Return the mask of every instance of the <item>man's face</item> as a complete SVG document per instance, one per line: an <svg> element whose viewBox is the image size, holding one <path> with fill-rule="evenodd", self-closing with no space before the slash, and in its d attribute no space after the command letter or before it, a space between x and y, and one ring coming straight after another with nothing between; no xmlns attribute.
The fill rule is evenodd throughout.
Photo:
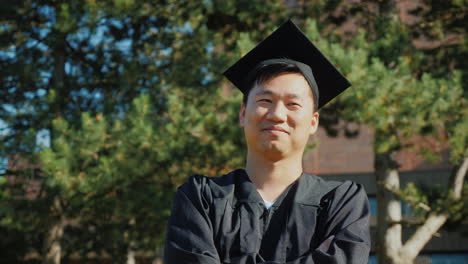
<svg viewBox="0 0 468 264"><path fill-rule="evenodd" d="M240 123L244 128L245 135L249 151L257 152L272 160L279 160L295 156L301 157L310 135L316 132L318 125L318 113L313 111L313 101L311 89L303 76L297 73L284 73L273 78L262 85L258 85L251 90L248 97L247 104L242 104L240 115Z"/></svg>

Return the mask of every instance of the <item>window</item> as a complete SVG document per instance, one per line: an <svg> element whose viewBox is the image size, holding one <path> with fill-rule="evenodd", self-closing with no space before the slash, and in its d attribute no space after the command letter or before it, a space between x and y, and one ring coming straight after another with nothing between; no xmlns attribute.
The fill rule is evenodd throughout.
<svg viewBox="0 0 468 264"><path fill-rule="evenodd" d="M428 255L431 259L431 264L468 264L468 254L430 254L432 255Z"/></svg>
<svg viewBox="0 0 468 264"><path fill-rule="evenodd" d="M377 216L378 207L377 205L377 201L375 197L369 197L369 204L370 208L371 216Z"/></svg>
<svg viewBox="0 0 468 264"><path fill-rule="evenodd" d="M429 254L421 255L415 263L439 264L468 264L468 253L466 254ZM377 258L376 256L369 256L369 259L368 264L376 264L378 263Z"/></svg>
<svg viewBox="0 0 468 264"><path fill-rule="evenodd" d="M377 264L378 262L377 261L377 257L375 256L369 256L369 259L368 264Z"/></svg>
<svg viewBox="0 0 468 264"><path fill-rule="evenodd" d="M373 216L377 216L378 212L378 207L376 197L369 197L369 204L372 217ZM401 207L403 217L404 216L410 216L412 213L412 209L409 203L401 202Z"/></svg>

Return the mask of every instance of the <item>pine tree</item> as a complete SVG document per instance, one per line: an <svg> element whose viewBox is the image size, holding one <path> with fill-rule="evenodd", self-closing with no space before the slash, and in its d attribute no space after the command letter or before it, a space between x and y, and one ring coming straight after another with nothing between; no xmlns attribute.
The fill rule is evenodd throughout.
<svg viewBox="0 0 468 264"><path fill-rule="evenodd" d="M11 180L3 183L2 204L11 208L0 212L4 216L2 226L6 232L36 235L37 239L31 240L25 235L17 239L26 239L28 254L32 251L42 255L42 263L58 263L72 253L105 252L113 257L115 262L125 262L125 258L133 256L136 249L153 250L161 240L165 219L170 207L169 198L179 184L195 171L209 175L214 175L239 164L243 157L238 146L242 142L231 128L232 102L224 100L219 92L221 73L231 59L239 32L253 31L259 36L283 20L283 6L280 2L246 1L172 1L163 3L148 1L63 1L48 0L1 3L0 34L1 62L0 118L4 125L0 150L2 157L15 154L35 166L40 164L32 176L29 169L6 171L18 185L15 196ZM35 139L40 132L50 135L50 148L41 151ZM22 198L28 195L28 186L39 181L40 192L32 201ZM138 110L131 102L136 98L147 108ZM143 139L154 131L154 138ZM267 22L259 27L259 20ZM30 216L19 220L22 214ZM140 99L143 93L149 98Z"/></svg>
<svg viewBox="0 0 468 264"><path fill-rule="evenodd" d="M430 239L450 217L454 216L451 212L459 208L462 201L462 188L468 168L468 136L465 132L468 125L466 101L464 97L460 72L454 72L444 78L437 78L425 73L419 78L414 76L407 58L400 56L397 64L388 65L379 58L371 56L372 44L366 41L363 33L354 40L352 48L345 49L320 37L315 22L309 22L308 33L324 53L329 55L334 63L345 72L353 85L351 89L339 97L336 103L340 105L338 114L343 120L369 125L374 131L375 137L373 147L375 155L375 173L377 186L378 218L377 228L378 236L378 255L380 263L412 263L416 257ZM425 196L421 190L411 191L400 186L398 170L399 166L395 159L396 152L406 148L418 148L411 141L416 135L435 138L439 143L445 143L449 145L454 172L449 189L437 200L425 207L422 223L416 229L413 235L406 241L402 241L402 225L406 223L401 214L401 200L409 201L416 211L422 211L418 206ZM426 156L437 155L436 150L419 148L419 153Z"/></svg>

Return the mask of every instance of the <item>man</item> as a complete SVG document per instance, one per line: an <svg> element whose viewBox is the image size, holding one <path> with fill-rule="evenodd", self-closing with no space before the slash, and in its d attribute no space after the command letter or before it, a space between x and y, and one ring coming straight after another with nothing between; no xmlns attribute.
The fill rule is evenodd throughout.
<svg viewBox="0 0 468 264"><path fill-rule="evenodd" d="M318 109L351 85L348 81L338 72L292 22L288 21L228 70L224 74L245 94L239 117L240 124L244 129L248 150L245 169L240 169L217 178L209 178L198 175L193 176L178 190L168 225L165 253L165 264L193 263L367 263L370 246L369 229L369 211L367 197L361 185L350 182L327 182L318 177L303 172L302 156L309 137L317 131L319 118Z"/></svg>

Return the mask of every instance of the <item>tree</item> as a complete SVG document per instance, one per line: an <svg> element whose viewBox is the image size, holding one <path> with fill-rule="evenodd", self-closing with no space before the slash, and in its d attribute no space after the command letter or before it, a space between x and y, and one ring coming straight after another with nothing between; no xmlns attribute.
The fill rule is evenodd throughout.
<svg viewBox="0 0 468 264"><path fill-rule="evenodd" d="M308 33L324 53L330 55L332 60L346 73L354 87L341 96L338 103L341 104L338 115L345 120L369 125L374 129L375 135L374 145L375 161L375 171L377 186L377 197L379 213L378 220L378 243L379 263L412 263L416 257L433 235L450 217L450 208L461 202L461 193L468 166L468 138L465 132L468 125L467 120L466 101L463 96L460 73L456 72L444 78L436 78L424 73L420 78L414 77L406 57L398 57L398 63L388 67L381 59L369 56L371 47L362 34L355 39L353 48L346 49L320 38L316 24L309 22ZM454 165L454 173L449 190L436 202L427 207L423 221L409 239L403 243L402 238L402 226L405 222L401 214L401 198L414 202L421 197L414 195L402 195L398 172L398 165L395 159L396 152L404 148L419 147L411 144L411 139L416 135L436 138L439 142L448 144L451 152L451 160ZM434 154L432 149L419 149L422 154Z"/></svg>
<svg viewBox="0 0 468 264"><path fill-rule="evenodd" d="M425 56L418 55L414 57L420 72L431 72L437 76L443 76L454 70L460 70L462 75L462 81L466 97L468 89L468 76L466 75L467 63L463 58L467 56L468 48L466 40L467 34L468 12L467 1L454 0L446 1L422 0L416 7L407 11L417 18L413 25L409 28L412 38L412 44L417 48L422 51Z"/></svg>
<svg viewBox="0 0 468 264"><path fill-rule="evenodd" d="M465 72L467 67L465 58L467 53L466 38L466 27L468 23L467 8L467 2L462 0L436 1L432 0L398 1L394 0L346 1L303 1L296 7L296 13L301 17L314 17L319 18L319 26L322 34L331 38L335 38L342 43L348 43L353 40L360 30L367 31L366 39L373 42L370 52L372 57L378 57L387 65L394 63L402 55L410 60L410 65L414 74L419 77L424 73L430 73L436 77L443 77L454 70L461 71L464 89L466 94L467 80Z"/></svg>
<svg viewBox="0 0 468 264"><path fill-rule="evenodd" d="M41 162L41 171L31 178L27 171L6 171L18 181L20 195L12 195L9 182L2 202L13 209L4 211L7 219L18 219L24 208L34 209L29 212L38 223L28 222L31 230L18 225L19 231L36 233L42 243L42 249L37 249L36 243L28 243L43 255L43 263L59 263L61 258L78 247L71 242L68 252L64 250L63 236L77 242L88 239L91 231L102 227L106 238L97 238L89 248L84 248L82 252L100 249L115 252L116 260L136 248L148 249L156 244L160 236L151 237L136 226L146 226L141 214L134 214L136 210L147 212L160 207L158 225L151 230L158 231L171 204L166 199L188 174L186 169L213 175L224 169L209 162L203 152L209 142L220 142L210 147L212 153L222 152L223 161L217 160L227 168L239 164L241 155L235 143L241 142L228 126L233 112L230 101L217 100L222 70L229 64L238 34L244 31L266 32L282 20L283 6L280 2L246 1L171 1L164 3L145 1L45 1L2 2L0 25L1 68L0 117L4 125L0 149L1 155L11 155L16 153L31 164ZM117 130L118 122L131 119L142 120L128 114L132 100L143 93L147 95L152 115L167 118L158 120L165 129L137 126L144 130L152 130L174 136L168 143L173 152L166 152L163 158L154 153L167 148L160 140L156 148L136 155L139 146L147 144L140 138L134 142L118 139L134 132L124 125L125 130ZM137 166L140 160L148 157L161 158L142 172L158 168L160 181L171 184L157 194L163 197L142 208L137 201L145 195L156 195L149 185L142 186L145 177L133 171L133 178L123 181L130 169L112 165L121 170L101 171L111 167L109 162L120 162L119 157L108 154L111 145L128 157L124 164ZM51 134L51 149L37 154L36 136L41 131ZM22 199L31 180L39 180L41 193L32 201ZM112 236L123 238L123 245L110 244L111 249L101 245ZM108 175L112 172L116 181L94 182L100 174ZM197 121L190 128L186 122L190 117L204 120L203 126ZM16 230L12 222L5 221L1 224L7 231ZM181 103L192 107L193 115L186 115L187 107L181 108ZM205 136L203 127L213 132L213 137ZM117 203L129 197L136 199L128 203ZM258 19L269 22L258 28ZM179 142L173 138L182 138L193 135ZM227 126L217 126L222 119ZM19 202L26 203L29 207L21 207ZM176 94L179 101L170 98ZM181 164L176 160L184 156ZM221 141L229 137L235 140ZM123 253L115 248L124 248Z"/></svg>
<svg viewBox="0 0 468 264"><path fill-rule="evenodd" d="M79 249L84 254L101 250L112 254L114 262L123 263L127 254L134 254L135 250L150 252L163 240L166 219L170 212L170 204L175 190L188 176L196 171L209 175L218 175L223 171L240 166L244 158L238 153L240 146L234 145L232 139L239 130L231 130L237 113L221 112L225 101L213 99L216 95L191 101L182 91L170 91L175 93L168 95L168 112L156 114L147 94L135 99L130 112L118 120L106 120L102 114L92 117L87 113L83 113L81 129L73 129L64 119L57 119L54 123L56 148L45 149L41 154L41 167L48 176L45 180L49 186L58 188L64 193L61 198L69 205L61 210L61 215L77 222L77 228L89 233L100 234L97 238L89 236L87 241L82 239L77 245L92 245L88 248ZM231 115L227 120L221 113ZM200 106L190 105L198 101ZM117 228L120 232L111 232ZM220 112L212 112L217 108Z"/></svg>

